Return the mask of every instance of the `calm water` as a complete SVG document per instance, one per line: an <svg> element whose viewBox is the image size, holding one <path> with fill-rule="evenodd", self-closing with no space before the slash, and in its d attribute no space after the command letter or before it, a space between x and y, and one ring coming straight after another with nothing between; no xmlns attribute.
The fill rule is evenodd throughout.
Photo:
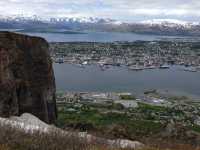
<svg viewBox="0 0 200 150"><path fill-rule="evenodd" d="M170 39L179 38L183 38L185 37L169 36L165 36L147 35L142 35L131 33L116 33L98 32L89 32L85 34L64 34L46 33L25 33L27 34L35 36L39 36L45 38L47 41L52 42L105 42L124 41L128 41L130 42L140 40L147 41L160 40L166 38Z"/></svg>
<svg viewBox="0 0 200 150"><path fill-rule="evenodd" d="M135 71L131 71L124 67L112 67L105 71L102 71L99 67L95 66L88 66L85 68L81 68L76 65L66 64L54 64L54 69L56 78L57 88L58 90L79 91L99 91L103 92L114 91L127 91L137 93L141 93L146 90L153 89L157 89L167 91L171 93L183 95L188 95L196 97L200 97L200 72L186 72L182 70L182 67L178 66L174 66L170 69L166 70L159 70L161 69L139 71L139 72Z"/></svg>

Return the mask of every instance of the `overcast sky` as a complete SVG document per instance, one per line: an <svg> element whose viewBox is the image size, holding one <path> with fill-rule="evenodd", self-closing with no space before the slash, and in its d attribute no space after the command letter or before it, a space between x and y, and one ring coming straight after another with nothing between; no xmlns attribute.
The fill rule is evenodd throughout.
<svg viewBox="0 0 200 150"><path fill-rule="evenodd" d="M177 19L189 21L200 21L200 0L0 0L0 15L8 15L23 14L28 16L33 15L37 15L43 17L51 17L49 16L58 17L77 17L81 16L90 17L98 17L111 18L119 20L128 21L136 21L152 19L166 19L164 18L173 19Z"/></svg>

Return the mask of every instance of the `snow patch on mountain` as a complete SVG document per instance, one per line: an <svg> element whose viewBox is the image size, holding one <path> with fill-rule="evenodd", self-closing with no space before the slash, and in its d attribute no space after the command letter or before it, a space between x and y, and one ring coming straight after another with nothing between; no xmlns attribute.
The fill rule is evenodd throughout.
<svg viewBox="0 0 200 150"><path fill-rule="evenodd" d="M107 18L101 18L85 17L65 17L63 18L50 18L50 22L52 23L67 22L71 22L82 23L86 23L99 24L97 23L102 24L114 24L118 25L122 23L122 22L115 20Z"/></svg>
<svg viewBox="0 0 200 150"><path fill-rule="evenodd" d="M200 23L198 22L189 22L181 20L171 19L151 19L153 20L148 20L142 21L139 23L152 26L157 25L167 26L172 27L179 26L188 27L200 25Z"/></svg>

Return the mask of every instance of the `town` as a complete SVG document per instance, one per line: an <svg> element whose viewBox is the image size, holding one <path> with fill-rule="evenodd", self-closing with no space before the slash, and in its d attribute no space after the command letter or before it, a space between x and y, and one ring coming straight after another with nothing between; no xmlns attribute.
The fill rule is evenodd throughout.
<svg viewBox="0 0 200 150"><path fill-rule="evenodd" d="M181 65L185 66L185 71L196 72L200 70L200 44L196 42L189 42L155 41L151 42L147 41L138 41L134 42L120 42L106 43L86 42L50 43L50 51L52 58L55 63L68 63L77 64L81 67L91 64L99 65L103 70L112 66L127 66L131 70L135 70L137 71L147 69L154 69L158 68L163 69L168 69L172 65Z"/></svg>

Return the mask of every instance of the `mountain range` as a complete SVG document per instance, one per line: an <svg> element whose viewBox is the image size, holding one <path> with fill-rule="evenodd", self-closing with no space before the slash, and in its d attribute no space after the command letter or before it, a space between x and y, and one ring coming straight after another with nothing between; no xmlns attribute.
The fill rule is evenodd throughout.
<svg viewBox="0 0 200 150"><path fill-rule="evenodd" d="M51 18L41 18L35 15L30 17L19 16L0 16L0 29L22 29L27 32L37 32L41 31L48 32L52 31L55 32L55 30L79 32L88 31L92 31L115 32L131 32L141 34L167 35L190 36L200 36L200 22L188 22L179 20L171 19L159 19L147 20L139 22L123 22L112 19L106 18L81 17L73 17Z"/></svg>

